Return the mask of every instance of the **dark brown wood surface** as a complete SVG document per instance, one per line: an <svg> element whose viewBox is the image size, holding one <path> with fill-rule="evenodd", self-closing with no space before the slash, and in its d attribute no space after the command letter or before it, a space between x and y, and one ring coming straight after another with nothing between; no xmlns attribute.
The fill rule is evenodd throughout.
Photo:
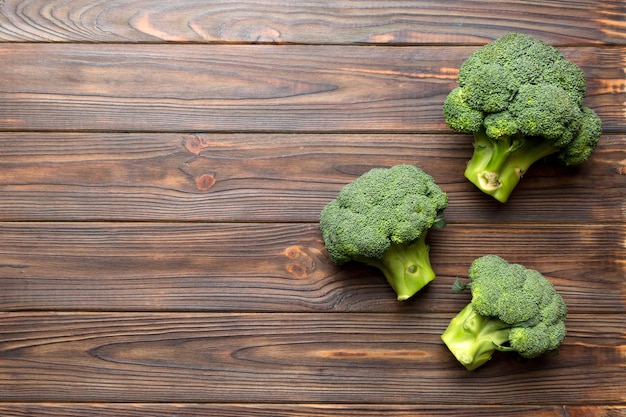
<svg viewBox="0 0 626 417"><path fill-rule="evenodd" d="M626 7L623 1L336 1L185 1L1 0L0 5L0 416L446 416L469 415L520 416L624 416L626 409ZM474 49L510 31L522 31L556 45L589 77L586 104L602 117L604 134L591 160L573 170L539 162L531 168L505 206L480 193L463 178L463 168L472 151L471 138L448 129L440 112L444 98L454 86L459 65ZM379 271L362 265L333 266L326 255L318 227L319 212L344 185L372 167L411 163L429 172L449 195L448 227L430 232L431 260L438 278L410 301L399 303ZM451 291L453 280L465 276L472 259L491 252L541 271L553 282L568 304L568 335L559 355L524 363L502 352L477 371L467 372L440 342L440 334L470 296Z"/></svg>

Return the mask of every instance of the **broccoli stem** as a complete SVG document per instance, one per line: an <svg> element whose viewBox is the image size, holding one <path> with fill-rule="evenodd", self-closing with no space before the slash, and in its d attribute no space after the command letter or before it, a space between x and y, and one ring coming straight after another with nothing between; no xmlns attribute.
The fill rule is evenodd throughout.
<svg viewBox="0 0 626 417"><path fill-rule="evenodd" d="M488 361L496 350L507 350L503 345L508 342L510 326L498 319L479 315L474 310L470 303L454 317L441 337L442 340L457 359L466 369L471 371L481 366Z"/></svg>
<svg viewBox="0 0 626 417"><path fill-rule="evenodd" d="M397 299L401 301L405 300L411 297L435 278L435 273L432 268L429 256L429 247L426 243L426 231L424 231L419 238L407 245L393 244L387 250L380 259L364 259L363 262L375 267L382 271L387 280L397 294Z"/></svg>
<svg viewBox="0 0 626 417"><path fill-rule="evenodd" d="M548 141L542 138L533 138L520 135L505 136L495 139L488 136L483 128L479 131L474 133L474 151L472 157L468 163L465 172L465 177L486 194L490 195L500 202L505 203L519 182L522 177L533 163L551 154L555 153L558 149Z"/></svg>

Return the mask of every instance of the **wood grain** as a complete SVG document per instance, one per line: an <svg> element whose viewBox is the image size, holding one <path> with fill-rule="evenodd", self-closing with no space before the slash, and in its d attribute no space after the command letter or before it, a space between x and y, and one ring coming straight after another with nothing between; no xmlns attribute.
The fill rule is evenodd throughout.
<svg viewBox="0 0 626 417"><path fill-rule="evenodd" d="M626 72L626 6L622 0L595 1L359 0L322 1L160 0L0 0L0 357L0 415L8 417L57 416L143 417L186 416L442 416L475 415L536 417L623 416L626 412L625 335L626 291ZM461 176L472 149L470 138L446 127L441 110L443 100L456 83L458 67L476 48L510 31L522 31L557 46L586 72L588 93L584 103L602 116L604 135L590 161L572 171L541 162L532 167L505 206L480 193ZM399 303L379 271L356 263L337 268L327 258L317 223L320 210L347 183L370 168L411 162L430 172L449 195L448 227L429 233L430 256L438 278L409 302ZM469 295L450 290L456 277L464 278L472 259L491 252L545 273L568 303L568 334L559 355L526 363L502 352L474 373L460 366L439 339L448 322L469 300Z"/></svg>
<svg viewBox="0 0 626 417"><path fill-rule="evenodd" d="M429 233L431 262L439 278L408 302L400 304L379 271L359 265L333 266L325 253L317 224L235 223L231 224L123 223L29 223L0 223L0 310L210 311L357 312L456 312L469 302L470 294L457 294L450 290L456 277L466 277L468 267L475 258L491 252L540 271L554 283L572 312L623 313L626 305L624 292L626 227L622 225L512 225L495 227L488 225L453 225Z"/></svg>
<svg viewBox="0 0 626 417"><path fill-rule="evenodd" d="M568 335L557 356L523 363L506 354L498 355L478 371L470 373L459 365L439 339L450 319L449 315L433 314L216 314L56 314L47 312L28 314L1 314L3 338L0 344L0 400L23 401L62 401L233 402L245 398L250 402L333 402L405 404L493 404L528 405L533 403L571 405L592 403L621 405L624 401L623 356L624 342L622 315L603 315L601 322L596 315L571 315L568 321ZM480 391L459 388L480 385Z"/></svg>
<svg viewBox="0 0 626 417"><path fill-rule="evenodd" d="M43 415L51 417L82 417L86 416L111 417L187 417L208 415L226 417L320 417L324 416L343 417L379 417L383 416L406 417L477 415L488 415L494 417L560 417L566 416L595 417L622 417L626 411L624 406L523 406L519 405L493 406L470 406L379 404L249 404L245 403L235 404L167 404L161 403L147 404L143 403L109 404L41 403L37 404L13 403L0 403L0 411L4 417L31 417L35 415Z"/></svg>
<svg viewBox="0 0 626 417"><path fill-rule="evenodd" d="M514 192L509 204L505 206L486 196L463 178L463 169L472 152L470 135L457 134L160 134L0 133L0 192L0 219L6 221L106 221L256 221L317 222L322 208L337 195L340 188L370 168L405 163L417 165L432 175L449 197L449 206L445 213L448 223L517 223L521 222L614 223L623 221L624 189L626 185L626 135L604 136L590 161L575 169L564 169L555 164L535 164Z"/></svg>
<svg viewBox="0 0 626 417"><path fill-rule="evenodd" d="M625 43L623 28L624 3L618 0L569 2L561 0L534 2L498 2L497 8L490 1L426 1L390 0L382 4L374 0L319 2L273 0L251 2L223 0L213 1L189 0L170 2L147 0L128 2L119 0L103 2L91 0L56 1L33 0L3 0L0 18L0 41L39 42L203 42L350 44L416 44L482 43L496 38L509 31L522 31L554 43Z"/></svg>
<svg viewBox="0 0 626 417"><path fill-rule="evenodd" d="M441 109L445 97L456 84L457 68L476 47L399 47L212 45L128 45L121 49L118 45L66 44L0 44L0 54L3 58L4 87L0 93L0 130L21 131L54 130L73 131L234 132L450 132L444 122ZM626 48L586 48L566 49L566 54L583 67L589 78L588 96L585 103L602 117L605 133L623 133L626 129L624 114L626 95L623 67Z"/></svg>

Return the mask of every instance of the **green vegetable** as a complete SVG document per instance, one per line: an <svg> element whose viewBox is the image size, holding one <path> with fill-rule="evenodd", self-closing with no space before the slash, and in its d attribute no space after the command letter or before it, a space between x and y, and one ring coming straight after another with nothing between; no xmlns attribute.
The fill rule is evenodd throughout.
<svg viewBox="0 0 626 417"><path fill-rule="evenodd" d="M469 284L455 283L456 291L469 287L472 294L471 302L454 317L441 337L443 341L461 364L471 371L479 367L489 360L495 351L515 352L524 358L534 358L556 350L561 344L566 334L565 322L567 308L562 298L556 291L551 282L536 270L528 269L518 264L510 264L502 258L495 255L487 255L474 261L468 271Z"/></svg>
<svg viewBox="0 0 626 417"><path fill-rule="evenodd" d="M430 263L429 247L426 243L426 235L430 228L445 226L443 211L447 206L447 196L437 185L432 177L419 168L409 165L397 165L390 168L374 168L345 186L334 200L323 209L320 216L320 227L325 245L331 260L338 265L351 261L361 262L380 269L396 293L398 300L407 300L436 277Z"/></svg>
<svg viewBox="0 0 626 417"><path fill-rule="evenodd" d="M585 161L596 148L601 134L601 121L594 111L581 106L587 89L584 72L573 63L565 59L557 49L527 35L516 33L510 33L475 51L460 67L458 78L459 86L450 92L443 105L443 112L447 123L452 129L474 134L474 153L465 170L465 177L485 193L504 203L532 164L553 153L564 166L575 166Z"/></svg>

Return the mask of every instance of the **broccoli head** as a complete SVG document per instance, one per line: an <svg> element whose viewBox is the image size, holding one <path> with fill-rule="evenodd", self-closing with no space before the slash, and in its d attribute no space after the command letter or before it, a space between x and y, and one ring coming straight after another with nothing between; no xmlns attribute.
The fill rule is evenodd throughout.
<svg viewBox="0 0 626 417"><path fill-rule="evenodd" d="M553 153L559 162L566 166L575 166L585 161L596 148L601 134L601 121L594 111L582 106L586 91L586 80L583 71L575 64L565 59L557 49L541 41L520 33L510 33L475 51L460 67L458 77L458 86L449 93L443 105L443 112L447 123L452 129L474 134L474 152L465 170L465 177L485 193L505 203L523 175L533 163Z"/></svg>
<svg viewBox="0 0 626 417"><path fill-rule="evenodd" d="M524 358L534 358L555 350L560 346L566 335L565 321L567 308L562 298L556 291L551 282L536 270L528 269L518 264L510 264L502 258L495 255L488 255L474 260L468 271L469 284L455 283L456 290L462 290L469 286L472 296L471 302L454 317L441 337L443 341L459 362L469 370L474 370L488 361L496 350L501 351L515 352Z"/></svg>
<svg viewBox="0 0 626 417"><path fill-rule="evenodd" d="M320 216L320 227L325 245L331 260L338 265L351 261L361 262L380 269L396 293L398 300L407 300L436 277L430 263L429 248L425 241L428 229L445 226L443 211L447 206L447 196L438 186L432 177L419 168L409 165L397 165L390 168L374 168L343 187L336 198L323 209Z"/></svg>

